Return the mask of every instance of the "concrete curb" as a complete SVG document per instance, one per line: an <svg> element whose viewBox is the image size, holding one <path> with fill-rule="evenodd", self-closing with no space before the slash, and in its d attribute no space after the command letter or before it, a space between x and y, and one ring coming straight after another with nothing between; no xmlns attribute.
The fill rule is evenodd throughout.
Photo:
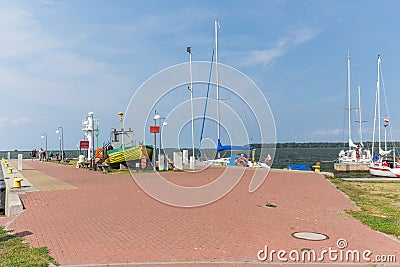
<svg viewBox="0 0 400 267"><path fill-rule="evenodd" d="M3 161L1 161L1 165L3 173L5 185L6 185L5 208L5 216L9 217L18 215L23 212L24 208L23 204L20 199L19 195L27 192L36 191L33 187L31 183L19 172L18 172L17 168L13 168L12 173L8 173L8 168L6 168ZM21 188L14 188L14 178L23 178L21 185Z"/></svg>

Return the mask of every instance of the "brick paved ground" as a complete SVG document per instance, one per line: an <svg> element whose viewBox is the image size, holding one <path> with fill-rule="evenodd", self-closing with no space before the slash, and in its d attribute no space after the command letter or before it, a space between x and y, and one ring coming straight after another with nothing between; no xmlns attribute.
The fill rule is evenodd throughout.
<svg viewBox="0 0 400 267"><path fill-rule="evenodd" d="M109 264L125 266L129 263L181 263L185 265L196 262L196 266L212 262L241 265L248 263L259 263L256 253L267 245L269 249L297 250L312 249L318 252L325 248L337 249L336 241L343 237L348 243L347 249L370 250L375 254L395 255L400 265L400 243L361 224L344 213L344 209L357 209L354 205L328 181L319 174L272 170L264 183L254 194L247 193L252 171L246 171L245 176L235 188L222 199L209 205L196 208L179 208L160 203L143 192L129 175L106 175L72 167L49 163L25 161L24 163L49 177L56 178L76 189L53 190L32 192L21 196L26 209L9 227L17 233L28 231L33 234L24 237L32 246L47 246L58 263L65 266L99 266ZM188 186L202 184L211 181L221 173L221 169L215 168L197 174L179 173L165 173L166 178L179 184ZM292 232L307 231L323 233L330 237L323 241L298 240L292 237ZM266 203L275 204L276 208L265 207Z"/></svg>

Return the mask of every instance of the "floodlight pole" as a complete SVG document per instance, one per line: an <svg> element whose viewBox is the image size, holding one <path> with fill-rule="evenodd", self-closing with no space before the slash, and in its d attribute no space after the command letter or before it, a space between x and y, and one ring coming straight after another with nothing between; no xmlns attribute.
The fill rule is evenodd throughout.
<svg viewBox="0 0 400 267"><path fill-rule="evenodd" d="M191 47L187 47L187 51L189 54L189 58L190 76L190 86L189 91L190 89L191 105L191 126L192 144L192 154L193 158L195 156L194 145L194 118L193 99L193 86L192 67L192 56Z"/></svg>
<svg viewBox="0 0 400 267"><path fill-rule="evenodd" d="M187 47L187 51L189 54L189 58L190 78L190 86L189 88L190 92L191 112L191 128L192 148L192 156L190 159L190 168L193 169L194 169L195 154L194 145L194 119L193 100L193 86L192 67L192 56L191 47Z"/></svg>
<svg viewBox="0 0 400 267"><path fill-rule="evenodd" d="M47 151L48 147L47 134L47 133L44 132L42 135L42 138L45 138L45 150L46 148L45 157L45 161L47 161L48 155L47 157L48 153Z"/></svg>
<svg viewBox="0 0 400 267"><path fill-rule="evenodd" d="M59 126L57 132L61 134L60 139L60 148L61 152L60 150L61 156L61 162L64 162L64 147L63 132L63 127L60 126L60 128ZM60 130L61 128L61 132Z"/></svg>

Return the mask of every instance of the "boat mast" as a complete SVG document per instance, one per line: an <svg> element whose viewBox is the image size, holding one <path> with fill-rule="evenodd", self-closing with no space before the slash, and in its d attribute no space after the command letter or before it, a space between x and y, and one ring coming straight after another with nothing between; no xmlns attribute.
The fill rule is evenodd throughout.
<svg viewBox="0 0 400 267"><path fill-rule="evenodd" d="M376 89L375 99L374 112L373 128L372 139L372 146L371 153L373 157L374 155L374 148L375 142L376 126L377 109L377 99L378 99L377 95L378 93Z"/></svg>
<svg viewBox="0 0 400 267"><path fill-rule="evenodd" d="M380 155L381 147L381 120L380 101L380 55L378 54L378 64L377 87L377 100L378 124L378 152Z"/></svg>
<svg viewBox="0 0 400 267"><path fill-rule="evenodd" d="M347 77L348 101L348 124L349 142L349 149L351 149L353 143L351 137L351 105L350 100L351 102L350 89L350 55L348 51L348 70Z"/></svg>
<svg viewBox="0 0 400 267"><path fill-rule="evenodd" d="M360 141L360 145L363 146L363 141L362 143L363 138L362 137L362 125L363 123L362 118L361 101L360 85L358 82L358 103L359 119L359 125L360 123L359 127Z"/></svg>
<svg viewBox="0 0 400 267"><path fill-rule="evenodd" d="M215 20L215 44L216 68L216 91L217 109L217 113L218 125L217 132L218 144L220 140L220 106L219 99L220 101L219 94L219 82L218 63L218 32L219 24L217 20Z"/></svg>

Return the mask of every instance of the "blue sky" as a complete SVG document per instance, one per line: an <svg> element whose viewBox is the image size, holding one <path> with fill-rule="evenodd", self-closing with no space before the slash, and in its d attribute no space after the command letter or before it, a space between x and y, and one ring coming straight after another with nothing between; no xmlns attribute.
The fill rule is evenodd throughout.
<svg viewBox="0 0 400 267"><path fill-rule="evenodd" d="M40 148L45 143L40 137L44 131L48 136L49 148L58 149L58 136L55 132L60 125L64 128L65 148L72 150L83 137L81 124L88 111L93 111L95 118L100 120L100 142L108 141L110 129L119 125L117 113L125 110L136 89L151 76L164 68L189 61L185 46L192 46L193 60L210 60L214 39L214 18L220 21L220 62L238 69L252 79L264 93L275 117L277 142L345 141L343 130L345 123L342 107L346 106L347 53L349 49L352 61L351 84L355 100L357 83L361 85L365 123L364 138L371 141L377 54L381 54L384 79L394 138L400 140L400 118L396 101L399 97L400 36L399 1L284 1L88 1L8 1L0 0L0 95L1 99L0 128L0 150Z"/></svg>

